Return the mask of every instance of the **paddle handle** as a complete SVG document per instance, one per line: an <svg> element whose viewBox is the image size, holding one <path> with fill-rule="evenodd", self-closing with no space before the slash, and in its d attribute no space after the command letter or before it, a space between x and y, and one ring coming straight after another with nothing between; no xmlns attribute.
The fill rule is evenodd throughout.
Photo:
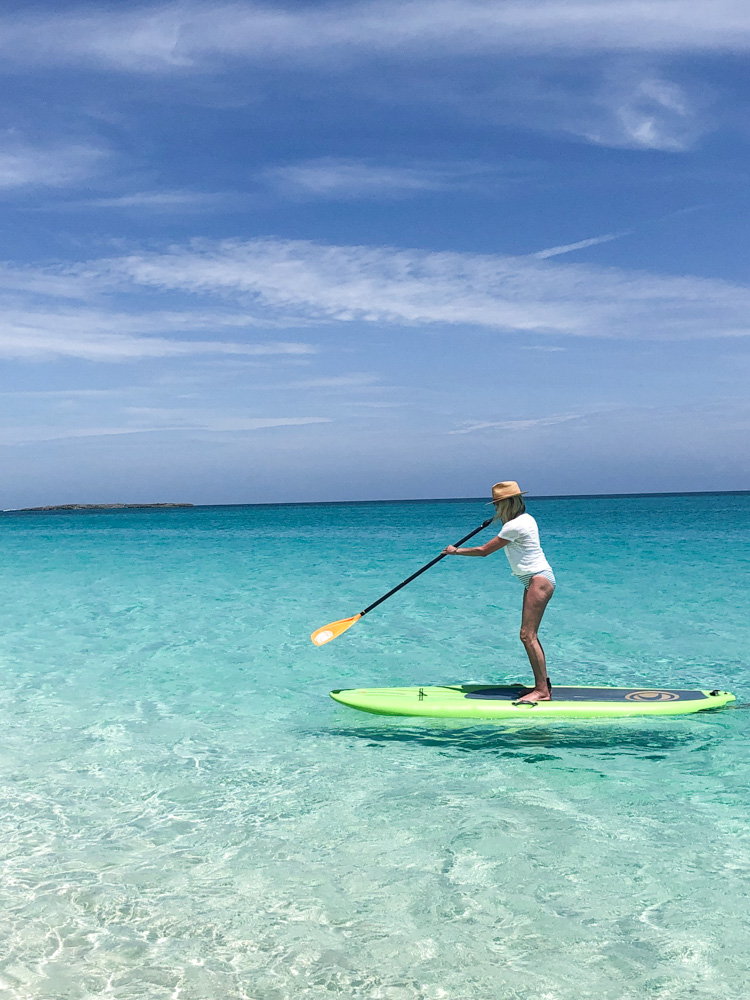
<svg viewBox="0 0 750 1000"><path fill-rule="evenodd" d="M360 617L365 615L412 581L445 557L446 553L442 553L432 560L366 608L360 613ZM478 527L454 544L457 548L491 524L494 518L489 518Z"/></svg>

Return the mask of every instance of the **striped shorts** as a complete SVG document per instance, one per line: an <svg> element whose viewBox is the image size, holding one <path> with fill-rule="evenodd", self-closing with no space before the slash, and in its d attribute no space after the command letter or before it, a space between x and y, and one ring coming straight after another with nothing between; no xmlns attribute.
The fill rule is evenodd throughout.
<svg viewBox="0 0 750 1000"><path fill-rule="evenodd" d="M554 574L551 570L542 570L530 574L518 575L517 578L524 587L525 590L528 590L531 580L535 576L542 576L550 582L555 589L556 585L556 582Z"/></svg>

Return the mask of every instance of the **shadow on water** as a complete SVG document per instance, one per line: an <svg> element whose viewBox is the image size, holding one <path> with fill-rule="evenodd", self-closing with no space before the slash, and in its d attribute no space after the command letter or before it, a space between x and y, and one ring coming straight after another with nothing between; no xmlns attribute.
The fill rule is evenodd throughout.
<svg viewBox="0 0 750 1000"><path fill-rule="evenodd" d="M533 755L558 750L589 751L601 756L612 757L630 754L654 759L675 751L700 752L709 748L715 736L702 725L676 728L672 720L666 720L664 726L655 725L653 721L623 724L602 723L597 719L588 724L504 727L500 728L488 725L472 726L403 724L342 726L326 730L327 735L368 742L372 746L391 746L396 744L434 748L443 753L490 753L498 756L526 758L533 763Z"/></svg>

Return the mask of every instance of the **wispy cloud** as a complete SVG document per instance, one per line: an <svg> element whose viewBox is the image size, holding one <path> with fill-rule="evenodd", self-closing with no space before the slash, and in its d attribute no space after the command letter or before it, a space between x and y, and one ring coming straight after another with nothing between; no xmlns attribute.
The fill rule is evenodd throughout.
<svg viewBox="0 0 750 1000"><path fill-rule="evenodd" d="M97 171L107 157L107 153L101 149L87 144L57 144L50 145L34 144L19 137L13 131L0 136L0 189L6 190L39 187L60 188L83 181Z"/></svg>
<svg viewBox="0 0 750 1000"><path fill-rule="evenodd" d="M598 245L604 243L617 239L628 234L624 233L614 233L582 240L577 242L557 246L542 250L529 255L538 259L543 259Z"/></svg>
<svg viewBox="0 0 750 1000"><path fill-rule="evenodd" d="M424 164L411 166L382 164L370 161L351 159L319 158L290 164L284 164L269 168L263 174L264 179L281 193L293 198L343 199L356 198L401 198L411 195L471 187L482 180L487 181L493 173L498 177L497 172L480 163Z"/></svg>
<svg viewBox="0 0 750 1000"><path fill-rule="evenodd" d="M706 90L699 99L696 93L688 94L685 88L672 81L634 70L626 65L602 86L599 94L587 109L578 112L578 120L571 120L569 130L599 145L677 153L690 149L711 124L701 112L706 100Z"/></svg>
<svg viewBox="0 0 750 1000"><path fill-rule="evenodd" d="M347 402L347 406L352 406L373 409L393 409L405 407L410 404L403 402L369 401L359 400L351 400Z"/></svg>
<svg viewBox="0 0 750 1000"><path fill-rule="evenodd" d="M430 103L484 121L521 122L527 128L569 133L598 145L679 153L690 148L711 125L711 116L700 112L709 89L705 83L690 89L665 77L659 65L669 56L690 53L738 52L750 50L750 10L744 0L714 0L710 6L680 4L677 0L526 0L492 4L481 0L421 0L260 7L252 3L177 2L130 8L94 9L85 6L60 12L11 13L0 19L0 56L5 66L25 70L62 66L119 73L224 76L247 67L260 67L266 75L297 70L330 80L345 78L348 92L361 91L391 104ZM266 177L285 196L301 198L401 197L470 181L444 174L438 165L426 170L332 158L277 166ZM99 207L127 208L127 200L103 197ZM481 63L492 66L492 73L474 78L470 67ZM587 83L577 86L569 70L572 60ZM382 73L382 61L402 66L399 72ZM372 84L372 67L376 67L377 85ZM540 66L529 56L542 55ZM166 200L155 207L166 212Z"/></svg>
<svg viewBox="0 0 750 1000"><path fill-rule="evenodd" d="M299 426L332 422L326 417L300 417L292 416L270 417L256 417L224 410L203 410L196 408L143 407L129 407L124 411L137 425L130 430L178 430L228 432L245 432L285 426Z"/></svg>
<svg viewBox="0 0 750 1000"><path fill-rule="evenodd" d="M85 438L182 432L227 433L236 434L253 432L273 428L329 423L331 418L317 417L274 417L252 418L238 416L234 417L223 413L204 413L192 411L145 409L132 411L135 422L127 425L72 427L27 425L3 430L0 434L0 445L10 446L40 442Z"/></svg>
<svg viewBox="0 0 750 1000"><path fill-rule="evenodd" d="M645 220L637 227L590 238L537 251L528 256L543 259L605 243L632 235L638 231L670 219L694 213L708 206L699 204L680 209Z"/></svg>
<svg viewBox="0 0 750 1000"><path fill-rule="evenodd" d="M170 250L89 261L74 268L12 269L0 274L0 349L1 356L31 359L70 356L107 362L193 355L300 356L315 354L315 345L295 340L268 339L268 331L331 323L345 326L462 327L524 334L633 339L685 339L750 335L750 288L715 279L665 276L527 257L496 256L371 247L321 245L307 242L264 239L248 241L197 242ZM352 374L325 376L330 386L343 377L351 386ZM137 305L128 313L122 308L131 301ZM163 301L180 308L161 309ZM20 290L10 290L15 276Z"/></svg>
<svg viewBox="0 0 750 1000"><path fill-rule="evenodd" d="M263 7L248 3L173 3L144 7L97 11L87 7L47 14L36 12L9 13L3 20L2 56L6 62L52 65L84 62L135 72L184 72L211 69L219 56L266 63L283 57L309 61L333 56L339 61L349 53L377 55L388 54L527 52L543 51L626 52L737 51L750 48L750 11L744 0L713 0L712 4L690 5L674 0L586 0L539 0L490 4L477 0L416 0L407 4L392 2Z"/></svg>
<svg viewBox="0 0 750 1000"><path fill-rule="evenodd" d="M368 373L350 373L345 375L327 376L297 380L287 383L288 386L296 388L362 388L376 385L379 381L376 375Z"/></svg>
<svg viewBox="0 0 750 1000"><path fill-rule="evenodd" d="M140 297L116 297L123 284L121 276L114 283L98 263L50 268L0 266L0 357L35 360L74 357L103 362L134 361L142 359L186 356L231 355L248 357L313 355L317 347L304 341L270 339L269 331L290 325L286 321L278 322L272 317L259 318L238 303L228 309L225 303L214 301L205 308L186 302L183 309L166 308L159 301L146 308Z"/></svg>
<svg viewBox="0 0 750 1000"><path fill-rule="evenodd" d="M81 308L42 311L34 306L24 307L17 303L5 304L0 301L0 357L31 360L48 360L63 357L76 357L92 361L117 362L186 356L217 355L269 356L278 355L302 355L315 353L315 346L305 343L277 341L244 342L219 340L187 339L183 334L196 331L196 317L186 313L182 316L157 312L148 316L135 316L113 310ZM228 325L217 312L209 323L204 315L204 324L214 331ZM243 325L250 327L253 322L248 318Z"/></svg>
<svg viewBox="0 0 750 1000"><path fill-rule="evenodd" d="M312 322L395 324L407 326L456 325L510 331L602 337L678 339L749 335L750 288L715 279L667 276L525 258L363 247L327 246L307 242L268 240L204 242L162 253L140 254L88 264L87 271L105 283L232 299L244 303L248 314L296 324Z"/></svg>
<svg viewBox="0 0 750 1000"><path fill-rule="evenodd" d="M466 421L457 428L447 432L453 435L474 433L486 430L500 430L523 431L541 427L546 427L581 419L585 414L566 414L539 418L498 421Z"/></svg>
<svg viewBox="0 0 750 1000"><path fill-rule="evenodd" d="M86 206L96 208L106 208L128 210L135 209L162 212L193 210L200 210L212 207L225 199L225 195L190 191L141 191L128 194L90 199L84 202L77 202L73 207Z"/></svg>
<svg viewBox="0 0 750 1000"><path fill-rule="evenodd" d="M0 391L0 397L26 398L43 400L96 399L105 399L131 392L131 388L81 389L69 388L57 390L6 390Z"/></svg>
<svg viewBox="0 0 750 1000"><path fill-rule="evenodd" d="M573 75L570 55L559 51L534 60L508 57L493 68L493 83L457 72L431 76L430 97L468 120L481 120L485 126L495 123L501 127L509 125L554 134L564 134L600 146L677 154L688 150L720 123L721 116L712 105L717 98L707 80L696 73L686 82L684 72L680 83L669 79L659 57L635 57L616 53L577 58ZM415 86L411 101L428 99ZM389 98L395 104L401 95L395 93Z"/></svg>
<svg viewBox="0 0 750 1000"><path fill-rule="evenodd" d="M392 104L433 103L470 117L522 122L526 128L568 133L598 145L678 153L691 148L712 124L712 116L701 112L710 88L704 83L691 88L666 78L660 65L675 54L747 51L750 47L750 10L744 0L719 0L695 7L673 0L515 0L495 5L481 0L425 0L295 5L185 2L94 10L86 5L58 12L11 13L0 19L0 57L5 65L27 70L60 66L142 74L225 76L245 67L260 67L265 74L298 70L328 79L343 78L353 94L377 66L377 87L367 84L363 92ZM434 166L427 169L332 158L270 168L266 180L286 196L301 198L402 197L471 182ZM474 79L456 67L481 62L492 63L492 75ZM98 206L124 209L135 194L100 198ZM578 88L569 73L572 59L587 82ZM401 72L382 74L382 60L402 65ZM153 205L160 212L169 210L169 200ZM542 55L540 67L528 56Z"/></svg>

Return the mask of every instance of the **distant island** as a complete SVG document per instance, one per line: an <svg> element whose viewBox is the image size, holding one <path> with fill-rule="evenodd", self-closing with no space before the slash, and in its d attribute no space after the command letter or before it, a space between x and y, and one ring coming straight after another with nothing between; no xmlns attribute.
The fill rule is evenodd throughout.
<svg viewBox="0 0 750 1000"><path fill-rule="evenodd" d="M96 510L142 509L187 508L195 506L190 503L173 503L124 503L102 504L70 504L23 508L19 509L20 512L39 512L62 511Z"/></svg>

